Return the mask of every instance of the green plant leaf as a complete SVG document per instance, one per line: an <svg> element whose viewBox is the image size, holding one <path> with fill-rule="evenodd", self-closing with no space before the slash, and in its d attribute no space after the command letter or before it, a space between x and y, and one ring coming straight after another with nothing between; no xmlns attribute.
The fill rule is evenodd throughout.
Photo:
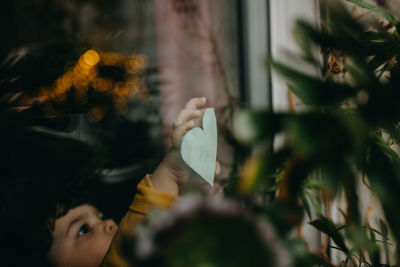
<svg viewBox="0 0 400 267"><path fill-rule="evenodd" d="M310 206L307 199L304 194L304 190L303 192L300 192L299 196L302 202L304 208L310 220L312 220L312 216Z"/></svg>
<svg viewBox="0 0 400 267"><path fill-rule="evenodd" d="M381 231L382 233L384 245L384 250L388 265L389 263L389 256L390 254L388 244L389 246L388 242L389 238L388 237L389 231L388 233L388 228L385 222L381 219L379 219Z"/></svg>
<svg viewBox="0 0 400 267"><path fill-rule="evenodd" d="M340 249L342 251L347 254L348 252L349 254L349 250L345 244L344 239L342 235L338 230L336 225L330 220L325 217L320 218L309 223L319 230L331 237L332 239Z"/></svg>
<svg viewBox="0 0 400 267"><path fill-rule="evenodd" d="M385 18L388 21L394 24L395 24L396 20L395 17L386 11L378 7L363 0L345 0L347 1L355 4L360 7L367 9L374 12L377 16Z"/></svg>
<svg viewBox="0 0 400 267"><path fill-rule="evenodd" d="M400 217L398 213L398 206L393 203L400 203L400 171L398 167L400 163L399 158L395 152L390 148L386 144L381 137L375 136L373 139L370 147L369 158L367 162L366 171L372 188L376 193L381 201L382 206L391 229L396 240L400 240L400 231L397 226L400 225ZM387 231L386 232L384 227L381 231L385 237Z"/></svg>
<svg viewBox="0 0 400 267"><path fill-rule="evenodd" d="M344 84L343 85L327 81L328 82L322 82L319 78L315 78L305 74L301 73L294 69L277 62L271 62L273 69L286 78L288 81L289 88L307 105L330 105L337 104L356 93L354 89Z"/></svg>
<svg viewBox="0 0 400 267"><path fill-rule="evenodd" d="M309 199L316 210L319 217L322 217L323 215L322 209L320 204L316 198L315 198L313 194L312 194L306 190L305 192L304 192L307 198Z"/></svg>
<svg viewBox="0 0 400 267"><path fill-rule="evenodd" d="M351 260L354 256L355 252L357 252L356 248L351 248L351 249L347 254L345 260L343 262L345 267L346 265L347 267L347 265Z"/></svg>

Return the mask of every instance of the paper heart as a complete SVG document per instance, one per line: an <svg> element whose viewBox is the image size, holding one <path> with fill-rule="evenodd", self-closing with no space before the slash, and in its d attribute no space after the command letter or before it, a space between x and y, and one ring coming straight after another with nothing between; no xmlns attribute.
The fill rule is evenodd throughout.
<svg viewBox="0 0 400 267"><path fill-rule="evenodd" d="M187 132L182 139L181 148L181 155L186 164L191 168L213 187L216 160L217 146L217 126L215 114L213 108L209 108L205 110L202 121L202 128L196 127Z"/></svg>

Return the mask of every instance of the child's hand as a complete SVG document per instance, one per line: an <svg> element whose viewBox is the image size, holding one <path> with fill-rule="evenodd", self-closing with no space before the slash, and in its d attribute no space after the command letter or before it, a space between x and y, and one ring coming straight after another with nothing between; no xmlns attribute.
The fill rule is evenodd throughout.
<svg viewBox="0 0 400 267"><path fill-rule="evenodd" d="M201 122L202 108L206 102L205 96L200 98L194 98L188 101L184 109L179 114L175 123L172 138L172 147L163 160L159 165L153 174L152 179L154 188L166 192L176 195L179 195L179 186L187 181L190 171L187 165L186 165L181 157L180 150L181 141L186 132L197 126L201 126Z"/></svg>
<svg viewBox="0 0 400 267"><path fill-rule="evenodd" d="M206 97L194 98L190 99L183 110L179 114L174 124L174 128L172 136L172 141L173 149L177 149L181 147L180 146L183 136L191 129L195 127L201 127L201 116L204 111L202 108L206 102Z"/></svg>
<svg viewBox="0 0 400 267"><path fill-rule="evenodd" d="M180 146L184 135L192 128L201 126L201 117L203 113L202 108L206 102L205 96L200 98L193 98L188 101L183 110L179 113L175 122L172 137L172 147L171 151L167 154L166 159L167 166L174 175L176 181L178 185L185 183L188 177L189 171L188 166L186 165L181 157L180 150Z"/></svg>

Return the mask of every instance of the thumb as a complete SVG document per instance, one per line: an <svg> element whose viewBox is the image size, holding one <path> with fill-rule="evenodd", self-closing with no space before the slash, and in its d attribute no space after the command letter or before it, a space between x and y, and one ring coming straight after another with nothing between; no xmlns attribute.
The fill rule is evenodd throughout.
<svg viewBox="0 0 400 267"><path fill-rule="evenodd" d="M215 168L215 175L218 175L219 174L221 169L219 161L216 161Z"/></svg>

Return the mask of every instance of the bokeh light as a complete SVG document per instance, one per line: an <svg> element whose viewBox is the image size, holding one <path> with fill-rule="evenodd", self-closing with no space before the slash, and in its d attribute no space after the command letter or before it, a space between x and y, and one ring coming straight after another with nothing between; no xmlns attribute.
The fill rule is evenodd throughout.
<svg viewBox="0 0 400 267"><path fill-rule="evenodd" d="M92 50L87 50L83 56L83 62L85 62L89 67L93 67L95 65L99 62L100 58L99 54L96 51Z"/></svg>
<svg viewBox="0 0 400 267"><path fill-rule="evenodd" d="M40 103L45 104L43 111L46 115L55 114L55 106L49 103L53 102L61 106L71 94L74 103L80 106L87 105L90 100L88 96L88 91L93 90L98 93L110 97L116 113L122 115L127 113L129 100L135 96L143 86L141 78L141 70L148 66L148 57L142 54L128 57L114 52L99 52L93 49L89 49L81 55L75 64L66 68L65 72L60 77L56 79L52 86L39 88L35 97L26 95L20 98L20 104L24 106L29 106L35 103ZM99 68L103 66L110 67L115 67L124 77L123 81L115 81L110 77L99 73ZM100 121L106 113L106 109L97 106L86 113L89 121L94 123Z"/></svg>
<svg viewBox="0 0 400 267"><path fill-rule="evenodd" d="M88 120L93 123L99 122L104 116L105 112L106 109L104 107L100 106L95 106L88 111L87 116Z"/></svg>
<svg viewBox="0 0 400 267"><path fill-rule="evenodd" d="M238 192L243 195L247 195L251 193L254 186L257 180L257 178L260 173L263 162L261 158L257 157L255 157L247 160L244 164L238 183Z"/></svg>

